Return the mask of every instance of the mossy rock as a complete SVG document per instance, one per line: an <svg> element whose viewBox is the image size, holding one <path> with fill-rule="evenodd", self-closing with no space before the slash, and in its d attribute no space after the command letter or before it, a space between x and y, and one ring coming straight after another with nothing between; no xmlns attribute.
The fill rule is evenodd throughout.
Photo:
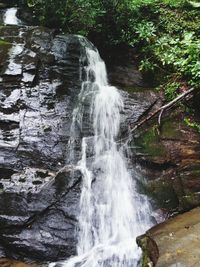
<svg viewBox="0 0 200 267"><path fill-rule="evenodd" d="M160 140L160 139L157 126L155 125L143 133L142 133L138 139L136 139L135 143L140 149L140 151L148 156L153 157L158 157L165 156L166 152L165 148Z"/></svg>
<svg viewBox="0 0 200 267"><path fill-rule="evenodd" d="M153 262L154 266L160 267L179 266L199 266L200 259L199 248L200 221L200 208L196 208L186 213L179 215L168 220L163 223L157 225L148 230L145 235L137 238L137 241L140 239L144 240L144 242L137 242L144 252Z"/></svg>
<svg viewBox="0 0 200 267"><path fill-rule="evenodd" d="M155 243L150 237L146 235L142 235L142 236L137 237L136 241L138 245L142 250L142 259L141 266L144 267L151 267L155 266L159 255L159 253L157 249L157 247ZM151 253L149 253L149 248L151 251Z"/></svg>
<svg viewBox="0 0 200 267"><path fill-rule="evenodd" d="M10 45L12 44L2 39L0 39L0 47Z"/></svg>
<svg viewBox="0 0 200 267"><path fill-rule="evenodd" d="M195 207L199 205L200 201L200 171L199 166L200 168L200 164L199 160L190 160L179 172L179 179L181 182L183 189L183 194L180 199L181 207L182 205L185 210L192 208L190 207Z"/></svg>
<svg viewBox="0 0 200 267"><path fill-rule="evenodd" d="M184 138L182 131L184 123L175 117L179 114L174 113L172 117L168 118L163 118L160 127L157 123L151 126L144 130L140 130L139 137L135 139L135 143L138 148L136 152L142 154L149 160L158 163L164 163L173 161L174 160L170 157L180 149L177 144L177 140L181 142Z"/></svg>
<svg viewBox="0 0 200 267"><path fill-rule="evenodd" d="M5 65L5 64L7 60L9 51L12 45L12 44L2 39L0 39L0 68Z"/></svg>
<svg viewBox="0 0 200 267"><path fill-rule="evenodd" d="M176 121L172 118L168 118L166 119L162 122L161 131L161 136L162 138L171 139L177 139L177 137L180 138L182 134L181 133L180 129L181 123L180 121Z"/></svg>
<svg viewBox="0 0 200 267"><path fill-rule="evenodd" d="M142 133L138 139L136 139L136 145L137 145L142 148L142 152L147 155L153 157L162 157L166 155L167 153L165 146L163 144L162 140L165 139L176 139L181 137L180 126L173 118L166 118L162 123L161 129L158 129L158 125L156 124L154 125L143 133Z"/></svg>
<svg viewBox="0 0 200 267"><path fill-rule="evenodd" d="M0 1L0 9L5 8L6 8L6 4L5 3L1 3Z"/></svg>
<svg viewBox="0 0 200 267"><path fill-rule="evenodd" d="M177 194L174 189L172 185L168 182L170 181L165 181L161 179L157 179L155 180L149 181L147 185L146 186L146 194L155 199L159 207L161 207L168 210L172 210L178 207L179 205L179 200Z"/></svg>
<svg viewBox="0 0 200 267"><path fill-rule="evenodd" d="M0 25L0 39L10 37L12 36L13 38L18 36L19 34L20 28L16 25Z"/></svg>
<svg viewBox="0 0 200 267"><path fill-rule="evenodd" d="M200 195L197 193L198 194L192 193L189 194L184 196L181 197L183 198L180 198L180 204L184 211L185 210L189 210L195 207L199 206L200 200Z"/></svg>

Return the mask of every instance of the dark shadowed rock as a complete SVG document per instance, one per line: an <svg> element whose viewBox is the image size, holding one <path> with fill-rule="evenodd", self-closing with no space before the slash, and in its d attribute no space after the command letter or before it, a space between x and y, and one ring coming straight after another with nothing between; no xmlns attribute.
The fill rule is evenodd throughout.
<svg viewBox="0 0 200 267"><path fill-rule="evenodd" d="M64 167L68 159L68 143L73 109L76 104L76 100L81 87L80 70L85 63L85 46L92 46L87 40L81 37L70 35L56 35L54 31L36 27L3 26L0 30L0 37L5 39L0 44L1 61L0 66L0 204L0 256L37 261L54 261L66 258L76 253L77 219L79 205L81 173L72 166Z"/></svg>
<svg viewBox="0 0 200 267"><path fill-rule="evenodd" d="M147 86L141 73L138 69L134 64L129 64L131 65L117 66L113 66L113 67L109 69L109 79L112 84L115 84L119 86L123 86L124 88L139 87L143 88Z"/></svg>

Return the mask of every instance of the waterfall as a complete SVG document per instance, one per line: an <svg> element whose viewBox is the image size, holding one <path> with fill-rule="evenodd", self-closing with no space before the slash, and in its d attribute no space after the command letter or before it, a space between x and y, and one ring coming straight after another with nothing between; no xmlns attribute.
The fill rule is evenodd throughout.
<svg viewBox="0 0 200 267"><path fill-rule="evenodd" d="M151 226L150 219L150 210L147 199L136 191L135 177L136 173L128 169L127 160L124 154L124 146L119 146L116 142L120 129L120 114L123 110L123 99L118 89L108 84L105 64L100 57L98 51L87 48L86 51L89 64L85 68L86 76L85 80L82 84L82 88L78 98L78 104L73 113L73 120L71 129L72 135L70 142L71 157L74 161L73 144L75 140L75 124L82 126L84 111L84 104L89 102L89 110L88 112L93 130L93 134L82 138L82 158L77 164L77 168L81 170L83 177L80 204L79 227L78 235L77 256L73 257L66 261L59 263L65 267L133 267L138 266L141 255L140 249L136 246L136 237L146 231ZM56 262L50 265L55 266Z"/></svg>
<svg viewBox="0 0 200 267"><path fill-rule="evenodd" d="M4 16L4 24L7 25L20 25L21 23L21 21L17 18L16 13L17 15L17 8L8 8L5 13Z"/></svg>

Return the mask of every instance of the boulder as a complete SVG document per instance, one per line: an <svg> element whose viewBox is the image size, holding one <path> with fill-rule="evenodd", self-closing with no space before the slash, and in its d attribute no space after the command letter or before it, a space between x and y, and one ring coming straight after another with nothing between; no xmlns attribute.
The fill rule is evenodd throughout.
<svg viewBox="0 0 200 267"><path fill-rule="evenodd" d="M199 266L200 258L199 248L200 240L199 242L200 228L200 208L197 208L190 211L180 215L156 226L147 231L144 235L137 238L138 245L142 248L143 252L143 267L147 267L151 266L156 267L178 267Z"/></svg>

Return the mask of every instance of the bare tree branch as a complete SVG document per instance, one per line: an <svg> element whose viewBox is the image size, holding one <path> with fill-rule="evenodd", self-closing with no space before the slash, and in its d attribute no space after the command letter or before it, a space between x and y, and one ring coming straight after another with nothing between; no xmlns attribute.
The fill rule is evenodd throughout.
<svg viewBox="0 0 200 267"><path fill-rule="evenodd" d="M150 115L138 123L131 129L129 133L132 133L146 122L153 118L154 117L159 113L158 123L160 124L161 122L161 118L164 111L164 110L169 109L175 104L183 99L188 95L194 92L198 88L192 88L181 94L173 100L161 107L155 111Z"/></svg>

